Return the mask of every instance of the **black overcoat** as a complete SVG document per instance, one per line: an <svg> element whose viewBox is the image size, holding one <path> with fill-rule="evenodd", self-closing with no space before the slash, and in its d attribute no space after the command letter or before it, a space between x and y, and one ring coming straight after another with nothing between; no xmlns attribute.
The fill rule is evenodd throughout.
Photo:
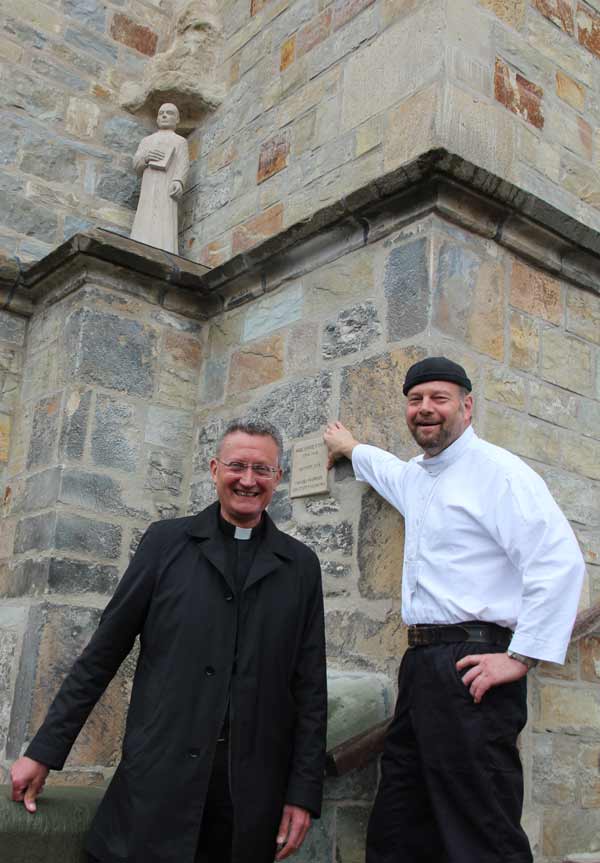
<svg viewBox="0 0 600 863"><path fill-rule="evenodd" d="M100 621L97 631L65 680L26 755L59 770L89 713L140 634L140 648L120 762L96 816L88 838L87 849L105 863L193 863L212 763L231 688L230 725L230 775L234 812L233 863L273 863L277 828L284 803L297 804L319 816L322 795L326 721L326 687L323 606L319 563L314 553L303 544L278 530L267 515L264 534L239 599L225 576L225 554L215 503L196 516L155 523L149 528ZM239 601L239 638L236 669L234 665L235 636Z"/></svg>

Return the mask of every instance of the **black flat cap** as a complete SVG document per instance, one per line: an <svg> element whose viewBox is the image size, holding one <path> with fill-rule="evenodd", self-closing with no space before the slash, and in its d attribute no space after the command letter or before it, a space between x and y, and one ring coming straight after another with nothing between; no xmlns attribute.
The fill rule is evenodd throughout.
<svg viewBox="0 0 600 863"><path fill-rule="evenodd" d="M457 384L470 392L472 388L471 382L462 366L444 357L429 357L412 365L407 372L403 387L403 392L406 396L410 389L419 384L434 381L448 381Z"/></svg>

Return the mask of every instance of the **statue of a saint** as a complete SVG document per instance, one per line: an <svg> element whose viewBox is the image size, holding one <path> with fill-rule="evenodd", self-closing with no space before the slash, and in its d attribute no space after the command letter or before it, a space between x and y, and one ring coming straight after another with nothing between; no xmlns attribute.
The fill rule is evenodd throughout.
<svg viewBox="0 0 600 863"><path fill-rule="evenodd" d="M166 103L159 108L157 119L158 131L146 137L141 141L134 157L134 167L137 173L143 175L139 201L130 237L155 247L178 254L178 201L182 195L189 166L188 148L186 139L175 132L179 119L179 111L175 105Z"/></svg>

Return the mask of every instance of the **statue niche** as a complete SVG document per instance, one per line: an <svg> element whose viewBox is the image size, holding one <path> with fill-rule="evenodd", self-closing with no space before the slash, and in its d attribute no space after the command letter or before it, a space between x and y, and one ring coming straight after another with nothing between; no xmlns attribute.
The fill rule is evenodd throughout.
<svg viewBox="0 0 600 863"><path fill-rule="evenodd" d="M224 97L224 88L217 75L223 36L216 0L184 0L176 17L171 46L165 51L156 55L146 65L142 81L128 81L123 84L120 95L120 104L132 113L155 116L161 104L168 102L177 104L180 114L180 130L187 133L196 126L205 113L218 107Z"/></svg>

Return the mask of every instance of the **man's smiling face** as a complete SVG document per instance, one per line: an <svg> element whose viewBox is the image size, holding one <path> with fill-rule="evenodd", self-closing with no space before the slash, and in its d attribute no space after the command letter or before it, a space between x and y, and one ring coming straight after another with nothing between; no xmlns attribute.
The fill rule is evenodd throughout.
<svg viewBox="0 0 600 863"><path fill-rule="evenodd" d="M472 398L470 394L465 394L457 384L444 381L433 381L414 386L408 391L406 409L406 419L408 427L415 440L424 451L426 458L437 455L460 437L471 421L472 409Z"/></svg>
<svg viewBox="0 0 600 863"><path fill-rule="evenodd" d="M276 442L269 435L250 435L238 430L226 436L222 443L218 457L211 459L210 464L211 475L216 488L221 507L221 514L228 522L241 527L253 527L259 523L263 512L269 503L282 475L281 469L278 465L279 452ZM249 467L241 473L232 471L224 463L244 463L248 465L265 465L277 468L276 472L265 476L259 476Z"/></svg>

